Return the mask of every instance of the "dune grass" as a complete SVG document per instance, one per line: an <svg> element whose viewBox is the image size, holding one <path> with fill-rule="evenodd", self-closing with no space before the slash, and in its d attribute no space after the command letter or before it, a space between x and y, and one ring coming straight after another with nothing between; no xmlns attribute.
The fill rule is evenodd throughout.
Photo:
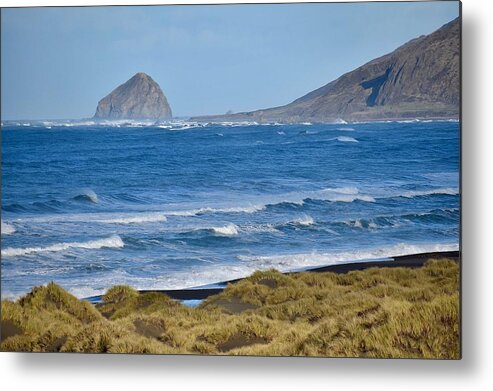
<svg viewBox="0 0 493 391"><path fill-rule="evenodd" d="M459 359L459 266L454 260L429 260L423 268L373 268L344 274L303 272L286 275L273 270L255 273L250 277L228 286L222 293L210 297L197 308L189 308L160 293L140 293L127 286L114 286L104 295L102 303L95 306L77 299L55 284L34 288L32 292L15 302L2 301L2 351L42 351L177 354L207 354L350 357Z"/></svg>

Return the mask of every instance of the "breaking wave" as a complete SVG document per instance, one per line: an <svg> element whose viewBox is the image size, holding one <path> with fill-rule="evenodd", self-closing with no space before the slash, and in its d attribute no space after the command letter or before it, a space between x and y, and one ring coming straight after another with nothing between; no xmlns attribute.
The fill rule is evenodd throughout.
<svg viewBox="0 0 493 391"><path fill-rule="evenodd" d="M375 202L375 198L369 195L363 194L360 193L358 188L354 187L343 187L341 188L327 188L319 190L300 192L296 192L272 197L265 205L267 207L272 207L287 204L304 205L305 202L309 200L316 200L334 202L353 202L358 200L366 202Z"/></svg>
<svg viewBox="0 0 493 391"><path fill-rule="evenodd" d="M306 215L308 216L301 217L301 218L290 221L289 224L304 226L309 226L315 224L315 223L314 219L310 216Z"/></svg>
<svg viewBox="0 0 493 391"><path fill-rule="evenodd" d="M413 244L401 243L396 245L377 249L346 251L331 253L321 253L315 252L309 253L287 254L263 256L245 256L241 255L236 257L241 261L257 269L264 269L275 268L281 271L286 271L302 269L309 267L324 266L346 263L360 262L372 259L377 259L393 257L414 254L433 252L454 251L459 249L458 244Z"/></svg>
<svg viewBox="0 0 493 391"><path fill-rule="evenodd" d="M214 227L213 226L212 230L215 234L225 236L233 236L238 235L239 231L238 232L238 228L239 227L234 224L231 223L224 226Z"/></svg>
<svg viewBox="0 0 493 391"><path fill-rule="evenodd" d="M264 209L266 205L250 205L252 206L238 207L217 208L207 207L199 208L188 210L168 211L163 213L167 216L174 216L185 217L198 216L206 214L223 213L254 213Z"/></svg>
<svg viewBox="0 0 493 391"><path fill-rule="evenodd" d="M138 224L158 222L164 222L168 219L164 213L143 213L133 216L116 218L112 219L101 220L97 221L100 223L115 224Z"/></svg>
<svg viewBox="0 0 493 391"><path fill-rule="evenodd" d="M339 136L334 139L340 142L345 142L358 143L359 141L352 137L344 136Z"/></svg>
<svg viewBox="0 0 493 391"><path fill-rule="evenodd" d="M354 187L342 187L340 188L326 188L319 190L278 194L271 195L267 197L260 197L252 199L250 203L244 206L226 207L222 208L206 207L187 210L169 211L162 212L167 216L178 216L185 217L198 216L206 214L225 213L254 213L270 208L287 204L303 205L307 200L317 200L333 202L352 202L356 201L375 202L375 198L369 195L360 193L358 188Z"/></svg>
<svg viewBox="0 0 493 391"><path fill-rule="evenodd" d="M10 257L21 256L35 253L52 252L59 252L74 248L90 249L113 248L121 248L125 245L119 235L113 235L106 238L83 242L75 242L59 243L44 247L13 248L1 249L1 255Z"/></svg>
<svg viewBox="0 0 493 391"><path fill-rule="evenodd" d="M16 230L14 226L10 224L3 221L1 221L1 235L10 235L16 232Z"/></svg>
<svg viewBox="0 0 493 391"><path fill-rule="evenodd" d="M72 198L75 199L73 200L84 202L88 202L96 204L99 202L97 194L92 190L90 189L86 189L88 190L83 190L80 194Z"/></svg>

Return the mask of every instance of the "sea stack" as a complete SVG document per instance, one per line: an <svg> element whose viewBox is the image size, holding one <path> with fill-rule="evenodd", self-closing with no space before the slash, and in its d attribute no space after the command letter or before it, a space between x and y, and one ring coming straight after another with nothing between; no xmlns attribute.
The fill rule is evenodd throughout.
<svg viewBox="0 0 493 391"><path fill-rule="evenodd" d="M142 119L163 120L172 118L172 112L166 97L158 84L147 74L139 72L126 82L115 89L109 94L99 101L94 118L99 119Z"/></svg>

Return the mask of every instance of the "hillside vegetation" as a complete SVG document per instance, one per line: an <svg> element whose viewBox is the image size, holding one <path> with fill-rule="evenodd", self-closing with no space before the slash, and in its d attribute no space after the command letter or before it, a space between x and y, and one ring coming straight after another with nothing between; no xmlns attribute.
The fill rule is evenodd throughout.
<svg viewBox="0 0 493 391"><path fill-rule="evenodd" d="M101 304L95 305L79 300L54 283L34 288L31 293L14 302L2 301L2 351L144 353L167 354L215 354L281 356L303 356L458 359L460 355L459 340L459 266L456 261L443 260L429 260L423 268L371 268L345 274L304 272L286 275L273 270L255 273L250 277L228 286L222 293L208 298L198 308L189 308L158 292L141 294L127 286L115 286L106 293Z"/></svg>

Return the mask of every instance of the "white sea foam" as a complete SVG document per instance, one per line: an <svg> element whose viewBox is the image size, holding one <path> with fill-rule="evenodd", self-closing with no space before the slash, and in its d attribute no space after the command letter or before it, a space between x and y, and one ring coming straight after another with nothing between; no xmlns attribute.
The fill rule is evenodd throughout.
<svg viewBox="0 0 493 391"><path fill-rule="evenodd" d="M170 216L175 216L188 217L200 215L204 214L225 213L254 213L261 210L265 209L265 205L249 205L247 206L233 207L217 208L207 207L199 208L188 210L168 211L164 212L165 215Z"/></svg>
<svg viewBox="0 0 493 391"><path fill-rule="evenodd" d="M187 225L179 227L175 230L182 233L199 232L210 232L216 235L225 236L235 236L243 233L247 234L266 233L281 233L274 225L270 224L253 224L237 225L233 223L228 223L224 225L209 226L211 225L197 225L187 226Z"/></svg>
<svg viewBox="0 0 493 391"><path fill-rule="evenodd" d="M169 130L176 131L180 131L193 129L197 128L202 127L202 125L198 123L184 123L178 126L171 127Z"/></svg>
<svg viewBox="0 0 493 391"><path fill-rule="evenodd" d="M11 224L3 221L1 221L1 235L10 235L16 232L16 231L15 227Z"/></svg>
<svg viewBox="0 0 493 391"><path fill-rule="evenodd" d="M198 208L167 210L154 211L135 213L87 213L59 214L22 218L18 220L27 223L53 223L60 222L64 223L77 222L92 222L102 224L141 224L166 221L169 217L191 217L209 214L252 214L264 210L268 207L285 204L304 205L306 200L314 200L334 202L352 202L356 201L375 202L375 198L367 194L360 193L359 189L355 187L342 187L338 188L326 188L318 190L276 194L264 196L250 196L243 206L238 200L239 206L207 206ZM83 195L85 200L87 195Z"/></svg>
<svg viewBox="0 0 493 391"><path fill-rule="evenodd" d="M337 124L346 124L348 123L344 120L340 118L337 119L332 123Z"/></svg>
<svg viewBox="0 0 493 391"><path fill-rule="evenodd" d="M395 121L398 123L416 123L421 122L421 120L416 118L417 119L401 120Z"/></svg>
<svg viewBox="0 0 493 391"><path fill-rule="evenodd" d="M337 128L337 130L342 131L355 131L355 129L351 127L339 127L341 128Z"/></svg>
<svg viewBox="0 0 493 391"><path fill-rule="evenodd" d="M285 132L283 131L277 131L277 134L280 135L285 135Z"/></svg>
<svg viewBox="0 0 493 391"><path fill-rule="evenodd" d="M290 221L291 224L303 226L309 226L315 224L315 222L313 218L310 216L306 215L304 216L294 220Z"/></svg>
<svg viewBox="0 0 493 391"><path fill-rule="evenodd" d="M401 243L396 245L377 249L346 251L331 253L321 253L315 252L309 253L289 254L262 256L237 256L239 260L251 266L255 269L264 269L275 268L281 271L286 271L324 265L330 265L346 263L358 262L370 259L385 258L413 254L429 252L455 251L459 248L457 244L411 244Z"/></svg>
<svg viewBox="0 0 493 391"><path fill-rule="evenodd" d="M250 225L247 225L239 227L241 231L247 233L275 233L277 234L281 232L273 225L271 224L254 224Z"/></svg>
<svg viewBox="0 0 493 391"><path fill-rule="evenodd" d="M367 228L370 229L377 229L378 227L378 225L376 223L372 222L367 222L361 219L355 219L357 220L352 220L346 221L343 223L349 226L361 229Z"/></svg>
<svg viewBox="0 0 493 391"><path fill-rule="evenodd" d="M219 235L230 236L238 235L239 231L238 230L238 226L232 223L231 223L224 226L214 227L212 227L213 232Z"/></svg>
<svg viewBox="0 0 493 391"><path fill-rule="evenodd" d="M73 248L91 249L112 248L120 248L125 245L119 235L113 235L106 238L83 242L75 242L59 243L44 247L13 248L1 249L1 255L13 257L36 253L51 252L58 252Z"/></svg>
<svg viewBox="0 0 493 391"><path fill-rule="evenodd" d="M453 251L458 250L458 245L421 244L423 245L401 244L376 250L367 250L330 253L281 254L270 256L239 256L240 263L236 264L224 265L219 268L216 264L208 266L204 264L203 266L174 272L166 271L159 277L143 277L130 275L120 270L115 270L101 278L91 277L87 279L78 279L76 285L64 287L70 292L80 298L103 294L109 288L117 284L127 284L139 290L146 289L152 290L161 289L179 289L190 288L248 276L257 270L266 270L274 267L282 272L300 270L312 267L358 262L373 259L384 259L395 256L437 251ZM20 295L6 292L11 297L16 298ZM90 286L103 287L95 289Z"/></svg>
<svg viewBox="0 0 493 391"><path fill-rule="evenodd" d="M347 142L358 143L359 141L352 137L344 136L339 136L334 139L340 142Z"/></svg>
<svg viewBox="0 0 493 391"><path fill-rule="evenodd" d="M141 213L136 215L109 219L105 219L96 221L100 223L115 224L138 224L158 222L163 222L167 220L166 214L162 213Z"/></svg>
<svg viewBox="0 0 493 391"><path fill-rule="evenodd" d="M220 126L229 127L255 126L259 125L258 122L252 121L240 121L236 122L230 121L220 121L222 122L212 123L212 125L216 125ZM261 124L264 125L272 125L270 124Z"/></svg>

